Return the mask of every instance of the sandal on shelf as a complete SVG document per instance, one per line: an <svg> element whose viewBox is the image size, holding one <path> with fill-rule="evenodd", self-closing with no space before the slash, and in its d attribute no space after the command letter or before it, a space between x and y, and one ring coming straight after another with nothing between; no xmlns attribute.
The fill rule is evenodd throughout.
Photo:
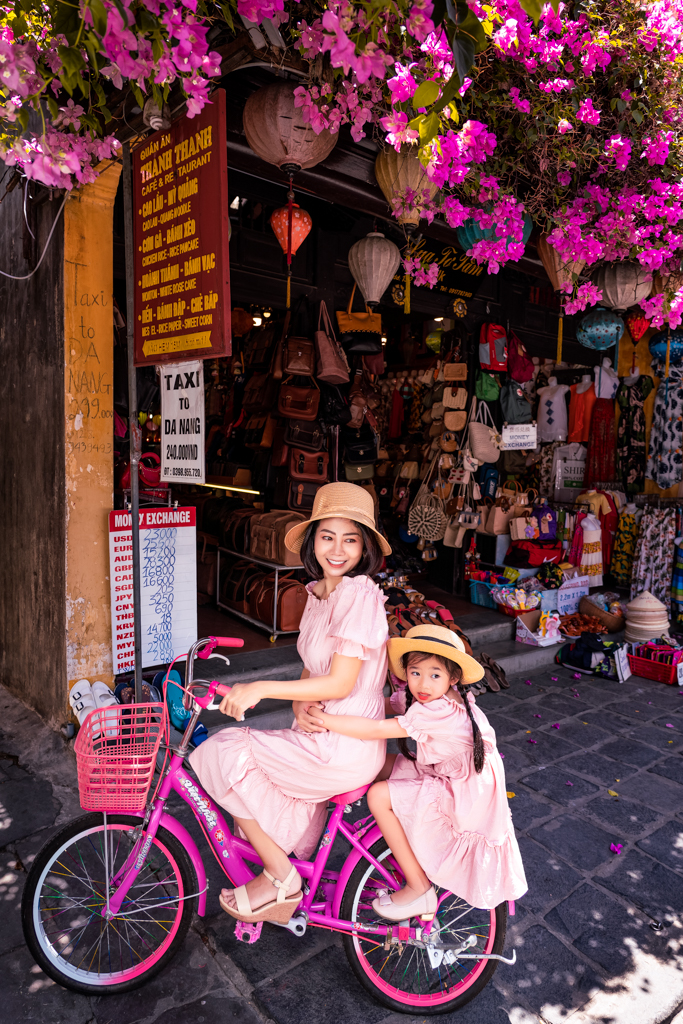
<svg viewBox="0 0 683 1024"><path fill-rule="evenodd" d="M434 611L434 612L440 619L442 623L447 626L454 621L452 613L442 604L434 600L426 600L425 603L426 607Z"/></svg>
<svg viewBox="0 0 683 1024"><path fill-rule="evenodd" d="M236 908L231 907L220 894L219 900L222 909L231 916L244 923L255 923L261 921L272 921L282 924L287 924L303 898L303 893L301 889L296 893L287 897L286 893L297 871L293 865L284 881L277 880L269 872L264 869L264 874L273 885L278 889L277 898L262 906L252 911L246 886L242 885L234 889Z"/></svg>
<svg viewBox="0 0 683 1024"><path fill-rule="evenodd" d="M387 621L390 638L401 637L402 635L402 630L398 618L395 614L387 614Z"/></svg>
<svg viewBox="0 0 683 1024"><path fill-rule="evenodd" d="M69 693L69 702L75 715L78 720L80 725L83 725L85 719L91 711L96 710L97 706L92 691L91 685L87 679L82 679L75 683Z"/></svg>
<svg viewBox="0 0 683 1024"><path fill-rule="evenodd" d="M501 688L497 679L492 671L488 666L484 666L484 680L488 689L494 692L498 692Z"/></svg>
<svg viewBox="0 0 683 1024"><path fill-rule="evenodd" d="M488 668L499 684L499 688L507 689L510 685L505 672L502 667L487 654L483 653L481 656L481 662Z"/></svg>

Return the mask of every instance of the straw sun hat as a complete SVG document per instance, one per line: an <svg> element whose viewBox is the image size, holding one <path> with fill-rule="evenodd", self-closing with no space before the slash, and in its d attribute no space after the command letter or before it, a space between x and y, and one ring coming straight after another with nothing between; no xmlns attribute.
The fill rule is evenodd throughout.
<svg viewBox="0 0 683 1024"><path fill-rule="evenodd" d="M388 656L392 673L401 679L406 680L406 671L402 664L402 657L407 653L413 651L439 655L457 663L462 668L462 683L469 684L479 681L484 675L484 668L473 658L467 654L459 636L444 626L418 625L408 630L404 637L391 638L388 642Z"/></svg>
<svg viewBox="0 0 683 1024"><path fill-rule="evenodd" d="M390 555L392 550L386 539L376 530L374 503L370 494L364 488L351 483L337 482L321 486L316 493L310 519L297 525L288 531L285 537L285 546L292 552L299 552L306 532L311 522L336 517L352 520L364 526L373 532L384 555Z"/></svg>

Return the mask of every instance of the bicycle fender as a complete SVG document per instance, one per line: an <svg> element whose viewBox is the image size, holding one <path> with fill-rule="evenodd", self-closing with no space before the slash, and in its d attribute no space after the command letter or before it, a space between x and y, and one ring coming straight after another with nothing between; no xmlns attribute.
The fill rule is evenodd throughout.
<svg viewBox="0 0 683 1024"><path fill-rule="evenodd" d="M197 888L199 892L197 910L198 916L204 916L206 911L207 885L207 877L202 858L195 842L185 827L174 817L164 812L161 816L159 824L165 828L175 836L183 846L191 859L197 879Z"/></svg>
<svg viewBox="0 0 683 1024"><path fill-rule="evenodd" d="M352 851L345 862L340 873L335 892L332 910L332 917L339 918L341 902L344 891L352 873L359 861L363 858L363 854L358 850L353 847ZM382 838L382 833L379 826L375 825L360 839L361 845L367 849L371 847L378 839Z"/></svg>

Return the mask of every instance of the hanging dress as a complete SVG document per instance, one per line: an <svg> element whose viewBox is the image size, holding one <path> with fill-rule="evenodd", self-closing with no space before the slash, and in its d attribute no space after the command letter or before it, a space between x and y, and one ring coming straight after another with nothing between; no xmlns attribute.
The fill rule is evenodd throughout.
<svg viewBox="0 0 683 1024"><path fill-rule="evenodd" d="M582 522L580 527L583 531L583 546L580 567L581 574L589 577L589 586L603 586L602 533L600 521L593 514L588 514Z"/></svg>
<svg viewBox="0 0 683 1024"><path fill-rule="evenodd" d="M616 399L621 411L617 432L617 453L618 477L627 493L638 493L644 490L646 460L647 460L646 437L646 422L644 403L654 388L653 377L640 375L634 382L629 383L629 377L622 381L617 393Z"/></svg>
<svg viewBox="0 0 683 1024"><path fill-rule="evenodd" d="M638 527L635 512L625 511L620 514L610 567L610 572L617 586L629 589L631 582L631 576L638 532Z"/></svg>
<svg viewBox="0 0 683 1024"><path fill-rule="evenodd" d="M670 596L674 556L674 544L676 536L676 511L672 508L665 509L647 509L641 519L631 579L631 600L647 590L670 609Z"/></svg>
<svg viewBox="0 0 683 1024"><path fill-rule="evenodd" d="M591 419L596 397L595 387L592 381L586 390L579 392L577 384L571 386L570 393L568 443L584 443L589 440Z"/></svg>
<svg viewBox="0 0 683 1024"><path fill-rule="evenodd" d="M683 480L683 367L671 366L669 376L660 380L655 400L652 427L650 437L650 449L645 476L655 481L660 488L667 489Z"/></svg>

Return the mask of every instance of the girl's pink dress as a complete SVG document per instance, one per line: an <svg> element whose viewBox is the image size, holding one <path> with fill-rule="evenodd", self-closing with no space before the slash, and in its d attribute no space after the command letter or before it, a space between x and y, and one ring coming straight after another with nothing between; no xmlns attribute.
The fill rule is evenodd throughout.
<svg viewBox="0 0 683 1024"><path fill-rule="evenodd" d="M245 727L224 729L212 736L191 754L190 763L208 793L234 816L256 820L277 845L301 858L308 858L314 850L325 819L327 801L333 796L369 784L384 764L386 743L380 740L365 741L329 733L305 733L294 723L291 729L267 731ZM321 600L312 593L314 583L308 585L309 595L301 622L297 649L310 676L328 675L334 653L363 660L355 687L347 698L323 702L330 713L384 719L383 688L387 671L385 598L370 577L343 577L328 599Z"/></svg>
<svg viewBox="0 0 683 1024"><path fill-rule="evenodd" d="M468 695L475 719L482 733L486 755L483 771L478 775L474 768L471 724L464 706L446 696L423 705L415 702L397 720L417 744L417 761L413 762L399 754L388 782L392 805L418 861L431 881L479 908L494 908L501 902L520 898L528 888L508 805L503 763L496 747L495 734L485 715L476 707L473 695ZM390 700L395 710L405 709L405 693L395 693Z"/></svg>

